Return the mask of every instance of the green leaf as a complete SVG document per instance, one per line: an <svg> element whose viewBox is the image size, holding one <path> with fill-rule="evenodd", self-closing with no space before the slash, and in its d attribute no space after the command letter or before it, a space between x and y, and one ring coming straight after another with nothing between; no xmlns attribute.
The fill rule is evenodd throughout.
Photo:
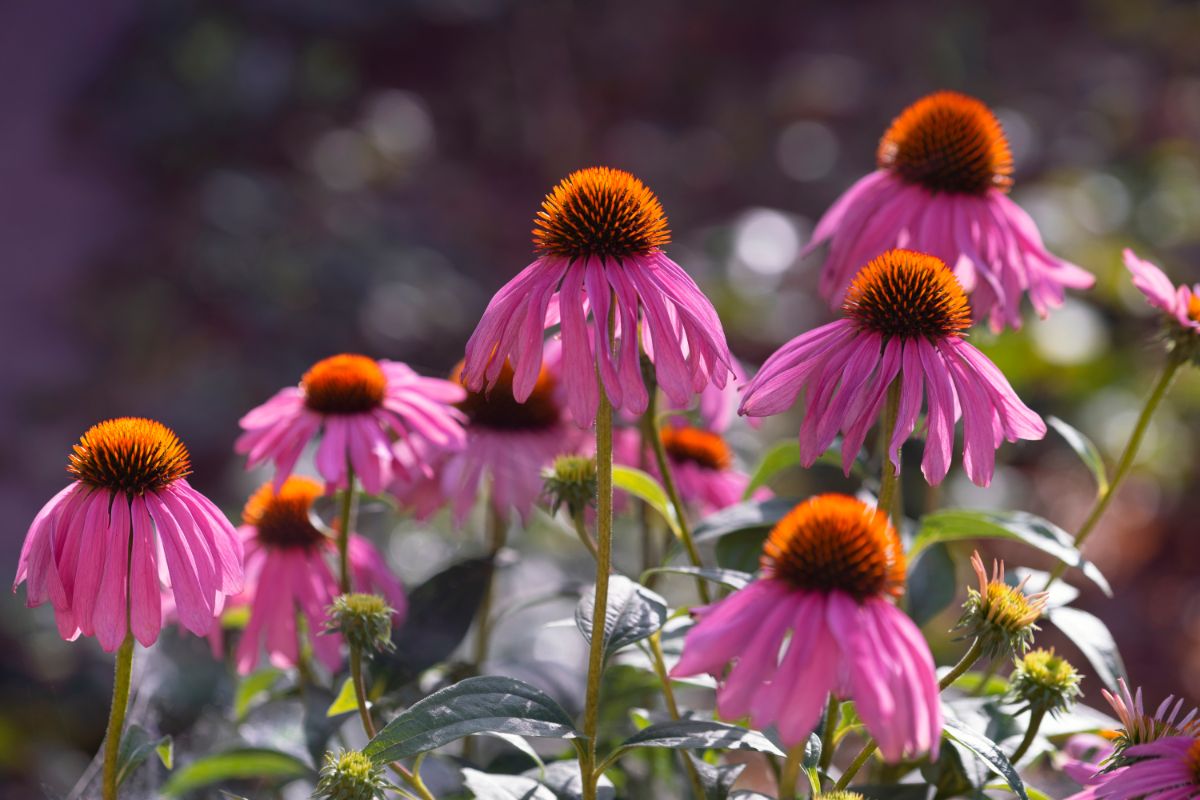
<svg viewBox="0 0 1200 800"><path fill-rule="evenodd" d="M281 670L272 667L268 667L253 672L239 681L235 694L234 702L235 718L239 722L245 719L247 714L260 696L270 691L275 684L284 674Z"/></svg>
<svg viewBox="0 0 1200 800"><path fill-rule="evenodd" d="M195 790L228 780L254 778L275 778L283 782L313 774L308 765L294 756L278 751L254 748L243 748L210 755L190 763L178 769L162 789L162 794L167 797L177 797Z"/></svg>
<svg viewBox="0 0 1200 800"><path fill-rule="evenodd" d="M775 475L784 469L794 466L798 466L800 462L799 444L797 439L794 438L777 443L765 453L751 477L743 496L743 500L749 500L757 489L765 484Z"/></svg>
<svg viewBox="0 0 1200 800"><path fill-rule="evenodd" d="M326 716L331 718L358 710L358 704L354 684L352 678L347 678L343 683L337 696L329 706L326 712Z"/></svg>
<svg viewBox="0 0 1200 800"><path fill-rule="evenodd" d="M363 752L380 764L404 758L434 749L462 737L480 733L509 733L524 736L566 739L580 738L569 716L554 700L536 688L517 680L496 675L469 678L438 691L413 705L390 722L368 743Z"/></svg>
<svg viewBox="0 0 1200 800"><path fill-rule="evenodd" d="M957 509L943 509L929 514L922 518L920 528L910 548L908 558L912 559L925 548L937 543L984 538L994 538L1023 542L1071 566L1080 568L1082 572L1110 597L1112 593L1107 581L1095 565L1085 559L1074 545L1072 536L1053 523L1033 514L1017 511L996 511Z"/></svg>
<svg viewBox="0 0 1200 800"><path fill-rule="evenodd" d="M173 743L170 736L165 736L155 739L143 728L137 725L130 725L122 738L118 753L116 782L119 787L152 753L156 753L165 767L171 770L173 758Z"/></svg>
<svg viewBox="0 0 1200 800"><path fill-rule="evenodd" d="M664 488L654 477L643 471L631 467L614 466L612 470L613 485L639 498L655 509L665 520L677 539L682 539L682 530L680 522Z"/></svg>
<svg viewBox="0 0 1200 800"><path fill-rule="evenodd" d="M969 750L984 764L1003 779L1011 790L1022 800L1029 800L1021 777L1002 750L988 738L965 727L950 719L945 719L944 724L944 732L946 736Z"/></svg>
<svg viewBox="0 0 1200 800"><path fill-rule="evenodd" d="M1126 670L1114 639L1104 622L1092 614L1072 607L1064 606L1047 610L1047 618L1067 636L1083 654L1101 681L1112 692L1119 692L1118 678L1125 676Z"/></svg>
<svg viewBox="0 0 1200 800"><path fill-rule="evenodd" d="M767 500L757 501L747 501L725 508L706 517L697 524L693 533L696 542L714 541L736 532L749 530L762 531L763 538L775 524L794 508L798 501L786 498L772 498Z"/></svg>
<svg viewBox="0 0 1200 800"><path fill-rule="evenodd" d="M476 800L556 800L555 793L536 779L521 775L490 774L466 767L462 772L465 786Z"/></svg>
<svg viewBox="0 0 1200 800"><path fill-rule="evenodd" d="M758 569L761 559L763 544L769 534L769 528L740 530L729 534L717 541L715 548L716 561L724 568L748 572Z"/></svg>
<svg viewBox="0 0 1200 800"><path fill-rule="evenodd" d="M717 568L710 568L687 566L667 566L648 569L638 578L643 581L648 575L665 573L686 575L698 577L717 583L735 590L741 589L748 585L755 577L752 573L738 570Z"/></svg>
<svg viewBox="0 0 1200 800"><path fill-rule="evenodd" d="M723 766L715 766L689 753L684 753L685 757L689 759L699 776L705 797L700 800L726 800L729 796L733 785L745 769L747 764L735 764Z"/></svg>
<svg viewBox="0 0 1200 800"><path fill-rule="evenodd" d="M1058 417L1050 416L1045 420L1068 444L1090 470L1097 483L1097 496L1104 496L1109 490L1110 486L1104 461L1096 445L1087 437L1079 431Z"/></svg>
<svg viewBox="0 0 1200 800"><path fill-rule="evenodd" d="M542 783L553 791L557 800L582 800L582 783L578 761L570 760L568 761L557 761L547 765ZM599 778L595 800L615 800L615 790L611 781L603 775ZM532 771L525 771L524 776L532 778Z"/></svg>
<svg viewBox="0 0 1200 800"><path fill-rule="evenodd" d="M662 628L668 613L667 603L661 596L623 576L613 574L609 579L604 628L604 657L607 658L622 648L642 640ZM592 591L585 592L576 609L575 622L587 641L591 642L595 599L593 586Z"/></svg>
<svg viewBox="0 0 1200 800"><path fill-rule="evenodd" d="M952 603L958 591L955 565L946 547L940 543L925 549L915 563L910 562L906 593L908 614L918 626L923 626Z"/></svg>
<svg viewBox="0 0 1200 800"><path fill-rule="evenodd" d="M762 733L731 724L704 720L684 719L655 724L642 729L627 739L617 748L618 752L637 747L654 747L674 749L715 749L763 752L782 757L786 755Z"/></svg>

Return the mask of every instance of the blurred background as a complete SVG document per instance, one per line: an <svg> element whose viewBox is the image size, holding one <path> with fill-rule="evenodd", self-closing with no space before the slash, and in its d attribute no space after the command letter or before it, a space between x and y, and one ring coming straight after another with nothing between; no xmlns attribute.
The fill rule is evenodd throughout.
<svg viewBox="0 0 1200 800"><path fill-rule="evenodd" d="M735 354L754 366L783 341L828 318L814 291L818 259L798 259L816 217L854 180L873 168L875 143L894 114L927 91L952 87L978 96L998 110L1016 157L1015 199L1035 216L1052 250L1095 272L1098 287L1016 334L974 334L1033 408L1068 419L1115 458L1162 360L1155 319L1120 267L1120 248L1131 245L1181 281L1200 280L1200 12L1195 3L1015 0L997 7L962 3L572 2L488 0L249 0L234 2L45 1L0 7L0 166L0 235L5 251L0 303L4 379L0 384L0 551L11 572L29 520L65 482L66 454L83 429L109 415L152 415L173 427L192 450L196 485L235 515L251 484L232 452L238 417L326 355L349 350L404 360L433 375L450 371L490 294L530 261L530 222L544 193L570 169L600 163L633 170L661 196L675 235L668 252L697 278L720 310ZM1140 462L1087 549L1114 585L1116 601L1086 588L1081 603L1114 630L1134 682L1146 685L1152 702L1171 692L1200 701L1200 537L1196 520L1200 380L1191 372L1179 380L1151 429ZM3 601L0 647L0 795L66 792L101 742L112 664L92 640L63 644L46 613L24 611L22 592ZM997 482L986 492L952 479L947 502L1029 509L1073 531L1094 493L1089 475L1060 440L1003 449ZM796 419L772 421L758 438L793 436ZM429 575L429 565L405 562L406 577ZM1098 685L1089 681L1087 701L1100 704Z"/></svg>

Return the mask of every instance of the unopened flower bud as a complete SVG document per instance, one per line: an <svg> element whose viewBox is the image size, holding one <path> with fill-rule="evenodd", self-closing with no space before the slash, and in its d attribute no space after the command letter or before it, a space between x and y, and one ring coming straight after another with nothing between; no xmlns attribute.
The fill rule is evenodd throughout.
<svg viewBox="0 0 1200 800"><path fill-rule="evenodd" d="M1079 685L1082 677L1067 660L1057 655L1053 649L1047 650L1038 648L1027 653L1017 663L1010 679L1009 696L1012 702L1024 704L1026 710L1056 715L1069 711L1081 693Z"/></svg>
<svg viewBox="0 0 1200 800"><path fill-rule="evenodd" d="M1006 583L1003 562L994 561L992 575L989 579L981 558L977 551L970 560L979 580L979 589L968 588L968 598L963 607L964 612L956 627L965 630L964 638L971 637L980 640L984 656L992 658L1002 655L1013 657L1021 656L1032 643L1037 621L1045 610L1047 599L1047 592L1027 596L1023 591L1027 578L1015 587Z"/></svg>
<svg viewBox="0 0 1200 800"><path fill-rule="evenodd" d="M382 766L376 765L365 755L358 751L343 751L337 755L327 752L313 796L320 800L379 800L386 797L386 790L390 784L384 779Z"/></svg>
<svg viewBox="0 0 1200 800"><path fill-rule="evenodd" d="M824 793L815 795L814 800L865 800L864 796L856 792L844 791L835 791L828 793Z"/></svg>
<svg viewBox="0 0 1200 800"><path fill-rule="evenodd" d="M557 457L552 466L543 472L546 496L550 499L552 512L557 512L559 508L565 505L572 516L582 512L596 502L597 490L597 476L595 459L591 457L572 455L564 455Z"/></svg>
<svg viewBox="0 0 1200 800"><path fill-rule="evenodd" d="M368 653L392 650L391 633L391 623L395 612L381 596L355 593L338 596L329 610L328 630L341 633L352 647Z"/></svg>

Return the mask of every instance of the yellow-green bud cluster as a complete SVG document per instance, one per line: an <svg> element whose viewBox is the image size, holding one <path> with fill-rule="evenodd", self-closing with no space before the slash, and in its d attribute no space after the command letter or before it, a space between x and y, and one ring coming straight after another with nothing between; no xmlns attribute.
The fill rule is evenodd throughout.
<svg viewBox="0 0 1200 800"><path fill-rule="evenodd" d="M393 648L391 640L391 623L395 612L382 597L375 594L340 594L328 611L330 619L327 629L341 633L352 647L368 653L388 651Z"/></svg>
<svg viewBox="0 0 1200 800"><path fill-rule="evenodd" d="M1047 599L1045 592L1027 596L1023 591L1026 580L1015 586L1006 583L1003 563L994 562L990 580L979 555L975 553L971 561L979 581L979 589L969 588L967 601L963 605L964 611L956 627L964 631L963 638L975 638L981 643L984 656L993 658L1003 655L1014 658L1023 655L1033 642L1034 632L1038 630L1037 621L1045 610Z"/></svg>
<svg viewBox="0 0 1200 800"><path fill-rule="evenodd" d="M1056 715L1069 711L1081 694L1080 683L1082 677L1068 661L1055 653L1053 649L1039 649L1027 653L1017 663L1010 679L1009 696L1012 702L1023 703L1026 710Z"/></svg>
<svg viewBox="0 0 1200 800"><path fill-rule="evenodd" d="M814 800L865 800L864 796L856 792L844 791L836 791L829 793L824 793L816 795Z"/></svg>
<svg viewBox="0 0 1200 800"><path fill-rule="evenodd" d="M375 764L365 755L358 751L343 751L339 754L327 753L313 797L322 800L379 800L386 797L386 792L389 786L383 775L383 768Z"/></svg>
<svg viewBox="0 0 1200 800"><path fill-rule="evenodd" d="M543 472L544 492L549 499L552 511L557 512L560 507L566 506L572 517L582 512L588 507L595 504L597 493L597 475L595 458L573 455L564 455L557 457L552 466Z"/></svg>

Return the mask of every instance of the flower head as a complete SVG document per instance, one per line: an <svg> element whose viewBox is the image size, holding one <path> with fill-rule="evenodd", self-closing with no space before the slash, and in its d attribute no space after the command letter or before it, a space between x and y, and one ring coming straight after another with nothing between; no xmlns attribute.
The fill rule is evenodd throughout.
<svg viewBox="0 0 1200 800"><path fill-rule="evenodd" d="M960 284L943 262L933 256L906 250L889 250L862 268L846 295L843 318L795 338L771 355L747 387L739 413L755 416L782 414L802 396L806 412L800 433L801 461L808 467L842 434L843 465L847 474L883 408L890 386L899 383L899 402L895 427L889 433L889 459L898 471L900 448L914 429L924 401L926 412L926 430L922 472L931 484L940 483L948 472L957 417L962 416L964 429L963 461L969 478L978 485L989 485L994 469L995 451L1001 440L1041 439L1047 430L1041 418L1021 402L999 369L961 335L970 324L967 300Z"/></svg>
<svg viewBox="0 0 1200 800"><path fill-rule="evenodd" d="M828 693L851 699L886 759L892 762L935 750L942 724L932 657L915 624L889 601L903 591L904 559L898 536L883 513L849 496L821 495L800 504L776 525L764 547L761 578L713 605L693 610L698 620L686 636L682 657L672 672L676 675L712 674L718 679L717 708L723 718L748 717L756 729L774 725L789 747L805 740L819 721Z"/></svg>
<svg viewBox="0 0 1200 800"><path fill-rule="evenodd" d="M552 512L556 513L560 507L566 506L570 515L575 516L595 504L598 489L596 459L590 456L564 455L555 459L551 467L543 471L544 491L550 502Z"/></svg>
<svg viewBox="0 0 1200 800"><path fill-rule="evenodd" d="M1048 594L1043 592L1027 596L1023 590L1028 577L1015 586L1006 582L1003 562L994 561L990 580L980 555L974 552L971 562L979 582L979 590L969 588L963 614L956 626L965 630L964 637L980 639L986 656L995 657L1002 654L1021 655L1028 649L1038 628L1036 624L1046 607Z"/></svg>
<svg viewBox="0 0 1200 800"><path fill-rule="evenodd" d="M130 631L145 647L156 641L162 625L164 592L177 610L182 626L199 636L208 634L228 597L242 590L242 547L230 523L215 505L189 485L190 459L186 448L169 428L154 420L127 417L101 422L85 432L69 457L68 472L76 479L47 503L31 524L21 553L14 587L27 580L27 605L53 604L60 634L67 640L94 635L106 651L114 651Z"/></svg>
<svg viewBox="0 0 1200 800"><path fill-rule="evenodd" d="M322 800L382 800L387 797L389 784L384 776L383 767L375 764L369 757L359 751L342 751L336 755L332 753L326 753L325 758L313 796Z"/></svg>
<svg viewBox="0 0 1200 800"><path fill-rule="evenodd" d="M330 621L328 628L341 634L351 645L367 653L390 651L394 646L391 641L392 621L396 612L382 596L372 594L352 593L337 596L329 610Z"/></svg>
<svg viewBox="0 0 1200 800"><path fill-rule="evenodd" d="M1072 796L1066 800L1187 800L1200 796L1200 738L1192 736L1174 736L1127 748L1128 762L1123 766L1094 775L1083 792Z"/></svg>
<svg viewBox="0 0 1200 800"><path fill-rule="evenodd" d="M976 316L988 318L993 329L1021 325L1020 299L1026 293L1041 316L1063 302L1065 288L1089 288L1095 280L1089 273L1046 252L1033 220L1007 196L1013 167L1010 149L998 120L986 105L966 95L942 91L916 101L895 119L879 142L876 171L863 178L834 203L818 223L807 251L828 242L828 255L822 270L820 291L833 307L840 306L859 265L893 247L908 247L933 254L951 266L969 294Z"/></svg>
<svg viewBox="0 0 1200 800"><path fill-rule="evenodd" d="M1009 696L1012 702L1022 704L1024 708L1036 712L1047 712L1055 716L1070 710L1081 693L1079 686L1082 677L1068 661L1055 653L1053 649L1048 650L1039 648L1026 653L1016 664L1014 671L1009 680Z"/></svg>
<svg viewBox="0 0 1200 800"><path fill-rule="evenodd" d="M1146 711L1140 686L1132 695L1124 678L1118 678L1119 690L1115 695L1102 688L1101 693L1113 709L1122 725L1118 735L1113 743L1115 756L1119 757L1130 747L1152 743L1167 737L1186 736L1200 737L1200 711L1194 708L1181 715L1185 706L1182 698L1177 699L1168 695L1151 715Z"/></svg>
<svg viewBox="0 0 1200 800"><path fill-rule="evenodd" d="M264 484L246 503L240 535L245 544L247 588L236 600L250 605L250 615L237 650L237 667L242 674L251 671L259 661L260 649L265 649L272 664L283 669L298 663L300 640L309 639L316 658L330 670L336 669L341 659L341 636L322 633L330 627L329 610L341 591L329 562L336 556L335 542L313 523L312 503L324 494L322 485L308 478L291 476L277 490L273 483ZM354 589L379 592L393 611L392 622L402 622L407 606L403 588L384 563L382 556L368 540L351 532L348 544L351 583ZM298 628L298 617L304 620L304 629Z"/></svg>
<svg viewBox="0 0 1200 800"><path fill-rule="evenodd" d="M451 405L463 399L463 389L447 381L421 377L404 363L372 359L362 355L340 354L317 362L304 374L299 386L286 388L242 418L240 424L244 431L235 445L237 452L246 455L248 469L270 460L276 466L275 487L283 486L308 442L320 439L316 454L316 467L330 490L345 487L350 468L368 492L378 493L397 476L428 472L428 466L414 456L424 447L454 448L462 444L461 414Z"/></svg>
<svg viewBox="0 0 1200 800"><path fill-rule="evenodd" d="M846 791L832 791L834 792L822 793L815 796L815 800L865 800L864 796L856 792Z"/></svg>
<svg viewBox="0 0 1200 800"><path fill-rule="evenodd" d="M1133 283L1145 296L1150 305L1164 312L1168 323L1168 337L1172 345L1194 361L1200 356L1200 284L1175 286L1160 268L1152 263L1139 258L1132 250L1126 249L1123 253L1125 263L1132 276Z"/></svg>
<svg viewBox="0 0 1200 800"><path fill-rule="evenodd" d="M648 395L639 365L642 348L652 358L658 383L673 403L684 405L711 382L724 387L732 362L717 314L692 279L661 250L670 240L665 216L657 198L640 180L621 170L596 167L573 172L550 192L535 220L534 241L537 259L495 294L467 345L463 374L464 384L474 392L497 384L506 365L511 363L513 395L518 404L527 401L536 384L541 366L544 330L560 322L563 353L562 381L575 423L585 427L594 421L601 385L615 408L639 415L647 407Z"/></svg>

